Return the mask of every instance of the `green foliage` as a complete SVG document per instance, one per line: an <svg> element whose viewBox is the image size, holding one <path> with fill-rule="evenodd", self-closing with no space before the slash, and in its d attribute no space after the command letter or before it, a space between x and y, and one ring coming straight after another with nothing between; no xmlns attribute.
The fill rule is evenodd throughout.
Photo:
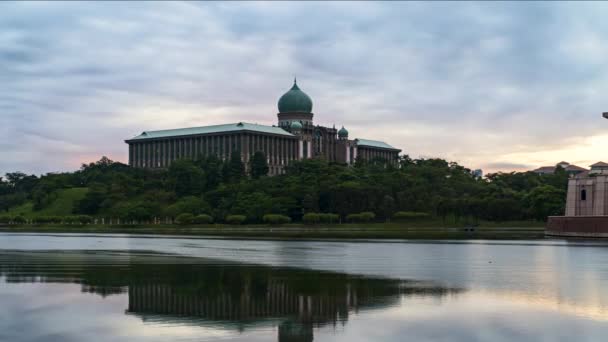
<svg viewBox="0 0 608 342"><path fill-rule="evenodd" d="M193 196L188 196L183 198L182 198L175 203L167 207L163 212L165 216L172 217L176 217L180 214L185 213L189 213L195 215L200 214L204 212L209 212L211 208L209 206L203 199Z"/></svg>
<svg viewBox="0 0 608 342"><path fill-rule="evenodd" d="M339 223L341 217L337 214L329 213L308 213L302 216L302 223L309 224L327 223L331 224L335 223Z"/></svg>
<svg viewBox="0 0 608 342"><path fill-rule="evenodd" d="M376 216L375 213L371 212L363 212L359 214L362 222L370 222L375 219Z"/></svg>
<svg viewBox="0 0 608 342"><path fill-rule="evenodd" d="M36 224L58 224L62 222L62 217L58 216L40 216L34 218L33 221Z"/></svg>
<svg viewBox="0 0 608 342"><path fill-rule="evenodd" d="M214 156L202 156L196 160L177 160L167 170L157 169L152 170L135 168L103 158L97 162L84 165L74 173L50 174L39 177L16 172L8 174L0 180L0 208L10 217L21 216L28 218L85 214L137 223L151 222L156 218L175 217L184 213L222 218L236 214L245 217L241 222L262 223L266 214L280 215L309 224L338 223L342 217L349 222L422 219L407 213L428 213L430 218L453 219L455 223L482 220L496 221L543 219L548 215L563 214L568 174L559 170L553 175L538 175L533 172L488 174L484 179L476 179L467 168L441 159L412 159L404 155L398 161L399 167L393 167L380 159L367 162L358 160L354 168L317 159L294 161L287 165L284 174L273 177L263 177L265 156L259 153L251 165L252 177L246 179L239 151L234 153L225 162Z"/></svg>
<svg viewBox="0 0 608 342"><path fill-rule="evenodd" d="M329 224L335 223L339 223L340 217L338 214L330 213L320 213L319 216L321 222L326 223L331 223Z"/></svg>
<svg viewBox="0 0 608 342"><path fill-rule="evenodd" d="M25 224L26 222L26 218L22 216L16 216L11 219L11 220L13 224L17 224L17 225L21 224Z"/></svg>
<svg viewBox="0 0 608 342"><path fill-rule="evenodd" d="M91 216L85 215L70 215L72 216L67 216L63 217L61 223L71 225L77 225L79 226L89 224L93 222L93 218Z"/></svg>
<svg viewBox="0 0 608 342"><path fill-rule="evenodd" d="M154 202L146 201L134 201L132 202L122 202L114 207L112 209L112 216L119 218L124 221L131 222L133 221L138 222L144 222L153 220L153 219L160 210L160 209Z"/></svg>
<svg viewBox="0 0 608 342"><path fill-rule="evenodd" d="M350 223L357 222L361 222L362 220L361 215L359 214L348 214L346 217L347 222L352 222Z"/></svg>
<svg viewBox="0 0 608 342"><path fill-rule="evenodd" d="M227 215L225 218L226 223L234 225L238 225L242 224L246 221L247 217L243 215Z"/></svg>
<svg viewBox="0 0 608 342"><path fill-rule="evenodd" d="M178 197L186 196L199 195L202 193L205 188L205 174L203 170L195 165L191 160L176 160L170 165L168 172L168 180L169 188L175 192Z"/></svg>
<svg viewBox="0 0 608 342"><path fill-rule="evenodd" d="M400 211L393 214L392 218L397 221L409 221L425 219L430 218L430 214L423 212L422 212Z"/></svg>
<svg viewBox="0 0 608 342"><path fill-rule="evenodd" d="M253 179L257 179L268 174L269 168L267 163L267 159L264 153L260 151L254 153L251 159L250 164L251 176Z"/></svg>
<svg viewBox="0 0 608 342"><path fill-rule="evenodd" d="M192 222L198 224L210 224L214 221L212 216L205 214L201 214L194 217Z"/></svg>
<svg viewBox="0 0 608 342"><path fill-rule="evenodd" d="M536 220L545 220L549 216L555 216L562 215L565 210L565 202L562 200L566 195L565 191L557 188L551 185L545 185L534 188L526 197L525 201L528 205L530 211Z"/></svg>
<svg viewBox="0 0 608 342"><path fill-rule="evenodd" d="M13 217L9 215L0 215L0 224L8 224L12 222Z"/></svg>
<svg viewBox="0 0 608 342"><path fill-rule="evenodd" d="M224 182L229 183L242 181L245 177L245 167L241 159L241 153L238 151L233 151L230 156L230 158L228 162L224 164L223 174Z"/></svg>
<svg viewBox="0 0 608 342"><path fill-rule="evenodd" d="M273 224L285 224L291 222L291 218L287 216L283 215L275 214L267 214L263 216L263 221L264 223Z"/></svg>
<svg viewBox="0 0 608 342"><path fill-rule="evenodd" d="M179 214L176 218L176 222L181 225L185 225L193 223L194 219L194 217L192 214L188 213L181 213L183 214Z"/></svg>
<svg viewBox="0 0 608 342"><path fill-rule="evenodd" d="M316 213L305 213L302 218L302 222L306 224L316 224L320 222L320 215Z"/></svg>

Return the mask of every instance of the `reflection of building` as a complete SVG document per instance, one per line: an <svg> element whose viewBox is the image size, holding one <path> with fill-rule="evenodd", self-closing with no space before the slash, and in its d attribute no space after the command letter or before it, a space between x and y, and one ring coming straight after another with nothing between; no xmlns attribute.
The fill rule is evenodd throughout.
<svg viewBox="0 0 608 342"><path fill-rule="evenodd" d="M547 174L554 174L557 168L560 167L566 171L566 173L573 175L588 171L587 169L574 165L568 163L568 162L563 161L553 166L546 166L540 167L531 171L540 175Z"/></svg>
<svg viewBox="0 0 608 342"><path fill-rule="evenodd" d="M313 124L312 101L308 95L301 91L295 81L293 87L278 100L278 126L268 126L241 122L230 124L155 131L146 131L135 137L126 141L129 146L129 165L144 168L165 168L177 159L195 159L201 156L215 155L222 159L227 159L232 152L240 153L242 161L247 165L254 153L258 151L263 152L267 159L271 175L282 173L285 167L290 161L308 158L323 158L332 162L351 164L359 158L363 160L381 160L392 163L396 161L400 150L380 141L361 139L349 140L349 132L343 127L338 130L334 127L325 127Z"/></svg>
<svg viewBox="0 0 608 342"><path fill-rule="evenodd" d="M127 314L136 316L149 323L173 323L208 326L238 331L261 326L278 326L278 341L313 341L313 329L330 324L345 324L352 312L396 305L402 295L412 294L438 296L454 293L460 290L440 287L428 283L379 278L369 278L338 273L244 265L200 265L201 259L168 256L133 259L104 259L102 263L98 255L66 252L59 256L15 254L11 257L4 257L0 266L0 275L13 282L52 282L81 284L82 292L106 295L128 295Z"/></svg>

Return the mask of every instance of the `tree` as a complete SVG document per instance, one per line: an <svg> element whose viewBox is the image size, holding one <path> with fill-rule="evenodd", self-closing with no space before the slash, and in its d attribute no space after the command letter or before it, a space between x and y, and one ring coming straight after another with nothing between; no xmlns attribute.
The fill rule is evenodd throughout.
<svg viewBox="0 0 608 342"><path fill-rule="evenodd" d="M101 205L107 198L107 192L103 184L98 183L94 183L89 187L89 191L85 194L84 198L77 202L74 209L74 213L78 213L92 215L97 214L97 213L101 207Z"/></svg>
<svg viewBox="0 0 608 342"><path fill-rule="evenodd" d="M228 183L237 182L241 180L245 177L245 168L243 163L241 159L241 153L237 151L233 151L230 156L230 158L228 162L224 164L223 177L224 175L224 182Z"/></svg>
<svg viewBox="0 0 608 342"><path fill-rule="evenodd" d="M169 188L175 192L178 197L194 195L200 195L205 188L205 174L202 169L197 166L194 162L190 160L183 159L174 161L169 168L168 173L168 180Z"/></svg>
<svg viewBox="0 0 608 342"><path fill-rule="evenodd" d="M175 203L168 206L163 212L164 215L171 217L176 217L181 214L188 213L194 215L202 214L202 213L211 211L209 205L202 199L198 197L194 196L189 196L182 198Z"/></svg>
<svg viewBox="0 0 608 342"><path fill-rule="evenodd" d="M548 216L554 216L563 215L565 210L565 191L550 185L544 185L533 189L527 196L526 201L529 205L532 216L536 219L546 221Z"/></svg>
<svg viewBox="0 0 608 342"><path fill-rule="evenodd" d="M266 157L263 152L257 150L254 154L250 162L251 177L254 179L257 179L268 174L269 169Z"/></svg>

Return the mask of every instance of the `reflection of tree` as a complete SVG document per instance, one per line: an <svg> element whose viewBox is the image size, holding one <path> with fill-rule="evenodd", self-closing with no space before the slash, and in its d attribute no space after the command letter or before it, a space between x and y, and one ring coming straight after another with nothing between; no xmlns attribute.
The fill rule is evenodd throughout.
<svg viewBox="0 0 608 342"><path fill-rule="evenodd" d="M127 313L139 316L144 320L189 322L193 324L216 324L225 328L234 327L240 330L246 329L249 325L279 320L279 341L312 341L314 327L348 321L349 312L387 306L396 305L400 296L409 294L442 295L458 290L439 287L426 283L380 278L373 278L330 272L269 267L253 265L221 265L205 263L200 259L171 257L134 257L116 256L112 258L97 256L93 254L75 253L58 255L33 253L27 254L0 255L0 273L10 282L64 282L81 284L84 292L96 293L105 296L128 291L129 301Z"/></svg>

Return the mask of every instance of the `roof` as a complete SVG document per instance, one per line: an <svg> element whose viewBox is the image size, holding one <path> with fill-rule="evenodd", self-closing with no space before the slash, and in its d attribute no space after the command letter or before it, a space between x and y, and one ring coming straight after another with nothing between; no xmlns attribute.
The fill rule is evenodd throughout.
<svg viewBox="0 0 608 342"><path fill-rule="evenodd" d="M608 163L602 162L601 161L591 165L590 167L594 168L595 167L608 167Z"/></svg>
<svg viewBox="0 0 608 342"><path fill-rule="evenodd" d="M564 164L566 162L563 162L559 163L555 166L545 166L532 170L532 172L546 174L552 174L556 171L555 170L560 164ZM568 164L564 169L565 171L570 172L583 172L588 170L586 169L572 164Z"/></svg>
<svg viewBox="0 0 608 342"><path fill-rule="evenodd" d="M151 131L144 131L139 135L126 141L164 138L178 136L200 135L205 134L219 133L228 132L249 131L295 137L294 135L279 127L240 122L236 123L218 125L195 127L163 130Z"/></svg>
<svg viewBox="0 0 608 342"><path fill-rule="evenodd" d="M291 89L283 95L281 97L278 102L278 107L279 113L311 113L313 105L311 98L298 87L295 78L294 83Z"/></svg>
<svg viewBox="0 0 608 342"><path fill-rule="evenodd" d="M553 173L555 170L555 166L544 166L533 170L531 171L538 173Z"/></svg>
<svg viewBox="0 0 608 342"><path fill-rule="evenodd" d="M364 139L356 139L357 141L357 145L360 146L367 146L377 148L383 148L388 149L399 150L384 142L380 141Z"/></svg>
<svg viewBox="0 0 608 342"><path fill-rule="evenodd" d="M565 167L566 172L567 171L587 171L587 169L574 165L569 165Z"/></svg>

